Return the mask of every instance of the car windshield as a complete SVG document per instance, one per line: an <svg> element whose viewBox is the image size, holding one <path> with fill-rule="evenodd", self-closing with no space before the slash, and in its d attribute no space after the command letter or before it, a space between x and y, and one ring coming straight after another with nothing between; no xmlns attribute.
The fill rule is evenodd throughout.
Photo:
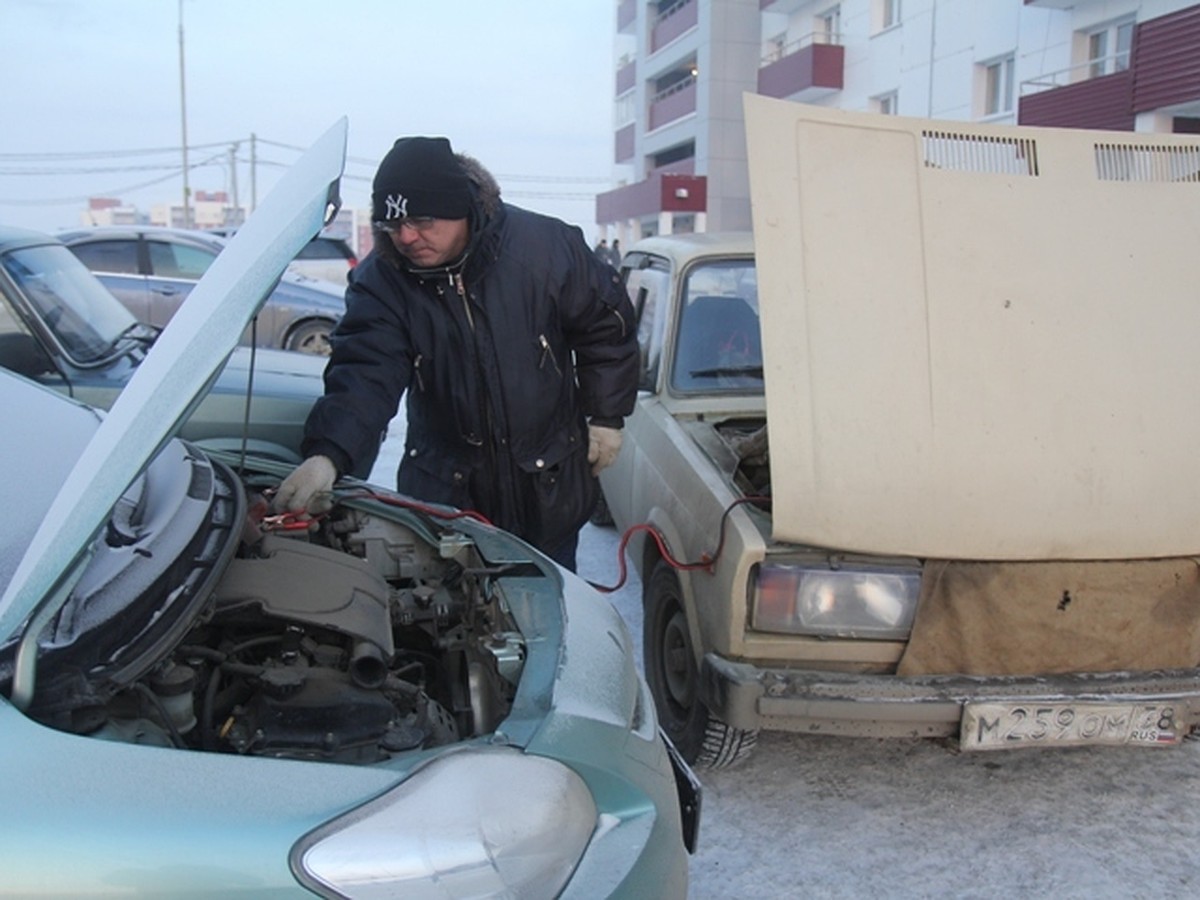
<svg viewBox="0 0 1200 900"><path fill-rule="evenodd" d="M0 260L8 275L69 355L81 364L96 362L110 355L116 342L136 324L136 320L64 246L49 244L15 250Z"/></svg>
<svg viewBox="0 0 1200 900"><path fill-rule="evenodd" d="M757 298L757 280L753 259L712 261L695 265L685 276L671 387L680 392L710 393L714 392L761 393L763 389L763 362Z"/></svg>

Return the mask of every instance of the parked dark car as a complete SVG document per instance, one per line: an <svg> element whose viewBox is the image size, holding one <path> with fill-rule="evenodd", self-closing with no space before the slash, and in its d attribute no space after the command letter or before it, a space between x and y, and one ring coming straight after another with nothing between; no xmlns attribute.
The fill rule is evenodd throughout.
<svg viewBox="0 0 1200 900"><path fill-rule="evenodd" d="M57 238L31 231L0 226L0 365L92 406L109 409L158 338L161 328L138 321ZM247 416L246 390L250 382L250 349L238 347L184 427L180 435L211 448L241 447L244 433L247 449L261 456L298 462L303 425L312 404L322 395L324 359L276 350L256 350L254 362L253 395Z"/></svg>
<svg viewBox="0 0 1200 900"><path fill-rule="evenodd" d="M207 232L149 226L101 226L86 229L65 231L57 235L104 284L140 321L161 327L167 323L227 243L227 239ZM285 271L257 318L257 341L248 329L241 344L327 355L329 331L344 312L344 289L334 284Z"/></svg>

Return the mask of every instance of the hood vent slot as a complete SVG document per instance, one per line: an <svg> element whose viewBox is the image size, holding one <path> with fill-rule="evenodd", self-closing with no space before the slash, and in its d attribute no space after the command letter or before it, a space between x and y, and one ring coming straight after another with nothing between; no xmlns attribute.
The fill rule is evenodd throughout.
<svg viewBox="0 0 1200 900"><path fill-rule="evenodd" d="M1104 181L1150 182L1200 182L1200 146L1156 146L1101 143L1093 145L1098 179Z"/></svg>
<svg viewBox="0 0 1200 900"><path fill-rule="evenodd" d="M1032 176L1038 175L1037 152L1036 142L1031 139L1007 138L941 131L926 130L921 132L925 167L946 170Z"/></svg>

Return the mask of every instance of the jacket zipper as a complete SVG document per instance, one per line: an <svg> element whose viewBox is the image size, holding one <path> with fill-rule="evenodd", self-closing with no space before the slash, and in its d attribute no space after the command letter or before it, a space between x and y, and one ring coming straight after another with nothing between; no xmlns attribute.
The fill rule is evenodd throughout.
<svg viewBox="0 0 1200 900"><path fill-rule="evenodd" d="M464 285L461 273L454 273L451 279L455 289L463 304L465 314L472 331L476 328L471 311L468 297Z"/></svg>
<svg viewBox="0 0 1200 900"><path fill-rule="evenodd" d="M418 354L415 359L413 366L415 379L421 392L424 392L425 388L421 372L421 365L423 358L423 354Z"/></svg>
<svg viewBox="0 0 1200 900"><path fill-rule="evenodd" d="M621 325L621 332L622 338L626 333L626 324L624 318L618 310L614 308L610 310L618 319Z"/></svg>
<svg viewBox="0 0 1200 900"><path fill-rule="evenodd" d="M455 290L462 302L466 318L473 333L476 331L474 319L470 307L470 298L464 284L461 271L452 274L451 281ZM470 445L484 447L493 473L497 471L495 448L480 436L469 434L464 437ZM493 427L490 407L485 390L480 398L480 403L483 421L487 434L493 434ZM476 348L477 367L478 365L478 348ZM484 381L480 376L480 386Z"/></svg>
<svg viewBox="0 0 1200 900"><path fill-rule="evenodd" d="M539 371L543 368L548 357L557 373L561 378L562 372L548 340L544 334L539 334L538 339L542 350L542 354L539 363Z"/></svg>

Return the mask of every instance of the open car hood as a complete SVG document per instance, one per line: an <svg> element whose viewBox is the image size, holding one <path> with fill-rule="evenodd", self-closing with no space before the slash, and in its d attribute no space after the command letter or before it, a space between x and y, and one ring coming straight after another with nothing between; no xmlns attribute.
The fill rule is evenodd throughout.
<svg viewBox="0 0 1200 900"><path fill-rule="evenodd" d="M64 600L87 557L89 547L124 491L198 404L293 256L317 233L338 205L338 182L344 165L347 125L344 118L332 127L290 169L219 256L166 327L105 418L63 484L0 599L0 638L9 636L47 599L38 616L48 616Z"/></svg>
<svg viewBox="0 0 1200 900"><path fill-rule="evenodd" d="M986 126L848 113L747 95L745 100L756 256L763 327L775 538L855 551L966 559L1117 559L1195 554L1200 548L1200 419L1193 410L1200 377L1200 309L1195 286L1196 235L1200 234L1200 137Z"/></svg>

